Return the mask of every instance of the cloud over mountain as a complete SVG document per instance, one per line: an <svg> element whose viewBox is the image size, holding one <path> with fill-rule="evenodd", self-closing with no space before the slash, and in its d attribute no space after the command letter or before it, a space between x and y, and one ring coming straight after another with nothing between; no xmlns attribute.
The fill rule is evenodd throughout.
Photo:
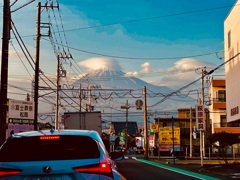
<svg viewBox="0 0 240 180"><path fill-rule="evenodd" d="M110 58L104 58L94 57L96 58L92 58L79 62L78 65L83 66L87 68L91 71L92 70L108 70L117 71L122 70L121 66L119 65L118 61L115 60Z"/></svg>
<svg viewBox="0 0 240 180"><path fill-rule="evenodd" d="M101 99L101 97L109 97L111 96L115 103L113 109L118 109L118 111L124 111L120 109L121 105L126 103L126 99L132 107L129 109L129 113L136 111L135 103L138 98L143 99L143 89L145 85L147 92L147 103L149 108L149 112L159 110L159 108L162 112L171 111L176 111L180 108L188 108L194 105L195 100L180 93L166 86L157 86L144 81L136 77L132 76L128 76L122 71L120 66L117 61L106 58L92 58L94 59L89 59L80 63L79 64L89 68L85 75L78 79L73 83L73 86L79 86L79 84L86 84L87 81L89 85L98 87L98 89L92 89L92 92ZM96 104L95 108L102 108L106 105L102 105L107 102L105 101L97 100L98 103ZM150 64L147 63L142 66L145 68L149 68ZM119 119L125 120L124 115ZM106 90L111 88L111 91ZM135 120L137 119L135 116Z"/></svg>

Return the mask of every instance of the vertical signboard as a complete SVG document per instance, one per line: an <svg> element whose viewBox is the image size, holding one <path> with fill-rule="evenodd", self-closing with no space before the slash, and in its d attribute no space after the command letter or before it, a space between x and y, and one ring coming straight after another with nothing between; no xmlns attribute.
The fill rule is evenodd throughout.
<svg viewBox="0 0 240 180"><path fill-rule="evenodd" d="M197 131L204 131L205 129L204 113L204 106L199 104L198 103L195 107L196 111L196 127Z"/></svg>

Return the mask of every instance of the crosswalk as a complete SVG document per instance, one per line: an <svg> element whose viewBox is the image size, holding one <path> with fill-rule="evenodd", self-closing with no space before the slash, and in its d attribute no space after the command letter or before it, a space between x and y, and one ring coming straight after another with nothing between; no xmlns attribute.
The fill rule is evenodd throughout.
<svg viewBox="0 0 240 180"><path fill-rule="evenodd" d="M133 156L124 156L124 159L132 159L136 160L137 158Z"/></svg>

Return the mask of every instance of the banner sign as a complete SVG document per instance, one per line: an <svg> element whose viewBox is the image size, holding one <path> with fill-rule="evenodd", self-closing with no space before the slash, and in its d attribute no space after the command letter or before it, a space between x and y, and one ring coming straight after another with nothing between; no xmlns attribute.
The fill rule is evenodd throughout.
<svg viewBox="0 0 240 180"><path fill-rule="evenodd" d="M199 131L204 131L205 129L204 113L204 107L203 105L199 105L199 104L195 106L196 114L196 130Z"/></svg>
<svg viewBox="0 0 240 180"><path fill-rule="evenodd" d="M159 138L159 144L166 145L168 145L173 144L173 140L172 129L171 127L165 127L163 128L159 128L160 133ZM174 131L174 144L180 144L180 128L176 128L175 126Z"/></svg>
<svg viewBox="0 0 240 180"><path fill-rule="evenodd" d="M26 124L15 124L9 123L8 126L8 137L12 134L20 132L31 131L35 130L34 129L34 125Z"/></svg>

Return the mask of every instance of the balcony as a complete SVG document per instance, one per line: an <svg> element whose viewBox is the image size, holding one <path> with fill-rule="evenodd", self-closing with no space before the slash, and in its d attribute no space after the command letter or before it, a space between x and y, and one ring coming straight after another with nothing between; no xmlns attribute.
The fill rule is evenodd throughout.
<svg viewBox="0 0 240 180"><path fill-rule="evenodd" d="M212 105L213 105L213 109L226 109L226 98L213 98Z"/></svg>
<svg viewBox="0 0 240 180"><path fill-rule="evenodd" d="M225 80L224 80L214 79L216 80L212 80L212 87L225 87Z"/></svg>
<svg viewBox="0 0 240 180"><path fill-rule="evenodd" d="M239 126L240 124L236 123L238 124L234 123L236 124L224 123L215 123L213 124L214 128L214 133L223 132L223 131L229 133L239 134L240 132L240 128ZM236 127L233 127L234 126Z"/></svg>

